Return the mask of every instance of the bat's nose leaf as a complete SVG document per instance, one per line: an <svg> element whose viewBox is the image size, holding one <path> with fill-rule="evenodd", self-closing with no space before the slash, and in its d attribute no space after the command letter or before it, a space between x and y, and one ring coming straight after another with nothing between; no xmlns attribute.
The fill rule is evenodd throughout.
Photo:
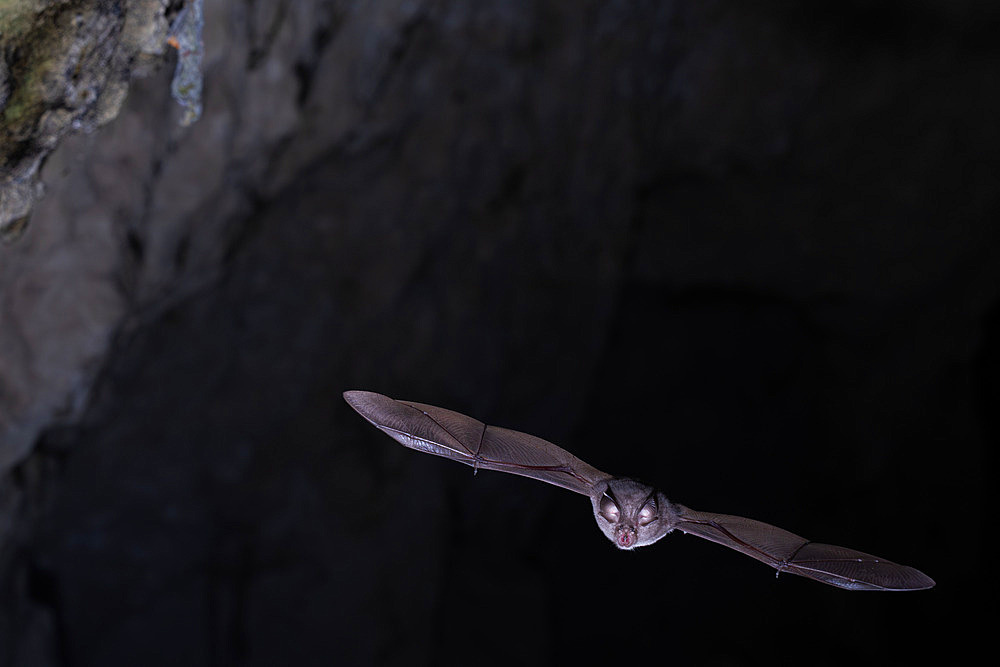
<svg viewBox="0 0 1000 667"><path fill-rule="evenodd" d="M629 526L619 525L621 526L616 527L616 543L619 548L628 549L635 545L637 537L635 530Z"/></svg>

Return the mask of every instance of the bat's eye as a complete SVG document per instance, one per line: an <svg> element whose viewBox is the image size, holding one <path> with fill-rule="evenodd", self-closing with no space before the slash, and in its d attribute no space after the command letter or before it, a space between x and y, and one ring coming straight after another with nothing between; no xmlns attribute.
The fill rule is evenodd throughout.
<svg viewBox="0 0 1000 667"><path fill-rule="evenodd" d="M643 506L638 515L638 524L642 526L648 525L648 524L657 519L657 509L655 501L651 500Z"/></svg>
<svg viewBox="0 0 1000 667"><path fill-rule="evenodd" d="M620 517L620 511L614 500L607 496L604 496L601 501L600 510L601 515L611 523L617 523Z"/></svg>

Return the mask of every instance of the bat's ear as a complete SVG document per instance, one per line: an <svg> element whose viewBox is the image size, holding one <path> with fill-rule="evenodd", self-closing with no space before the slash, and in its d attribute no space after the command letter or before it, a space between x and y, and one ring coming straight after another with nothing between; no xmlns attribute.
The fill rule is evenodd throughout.
<svg viewBox="0 0 1000 667"><path fill-rule="evenodd" d="M599 501L599 514L611 523L616 523L619 519L621 515L621 509L618 504L612 496L605 492L601 497Z"/></svg>

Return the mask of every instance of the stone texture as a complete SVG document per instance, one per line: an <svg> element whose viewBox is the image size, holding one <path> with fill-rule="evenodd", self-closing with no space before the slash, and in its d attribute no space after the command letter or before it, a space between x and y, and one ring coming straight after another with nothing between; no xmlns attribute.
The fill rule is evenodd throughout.
<svg viewBox="0 0 1000 667"><path fill-rule="evenodd" d="M172 11L167 0L50 0L31 2L6 2L0 5L0 49L4 53L0 71L0 240L9 242L18 238L25 228L35 200L41 195L38 168L61 138L74 131L92 131L117 115L133 74L146 72L164 54L168 11Z"/></svg>

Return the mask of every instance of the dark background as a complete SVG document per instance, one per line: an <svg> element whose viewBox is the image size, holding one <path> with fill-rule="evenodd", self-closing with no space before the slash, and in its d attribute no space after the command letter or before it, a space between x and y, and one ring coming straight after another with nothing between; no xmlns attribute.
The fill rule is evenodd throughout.
<svg viewBox="0 0 1000 667"><path fill-rule="evenodd" d="M222 256L220 277L195 292L146 312L122 328L81 424L48 432L29 465L54 470L59 483L21 556L32 599L50 610L58 665L605 664L642 659L681 664L834 665L970 658L996 630L992 488L1000 392L1000 264L996 16L965 3L689 3L503 3L477 11L428 2L387 55L394 65L352 138L324 149L281 190L256 197ZM908 594L851 593L771 571L755 561L695 538L672 535L650 548L620 553L595 529L586 498L521 478L467 468L405 450L363 422L339 397L353 388L439 405L552 440L604 471L643 478L694 509L740 514L917 567L938 581L934 590ZM336 109L339 93L301 69L300 108ZM213 105L211 75L206 84L206 115Z"/></svg>

